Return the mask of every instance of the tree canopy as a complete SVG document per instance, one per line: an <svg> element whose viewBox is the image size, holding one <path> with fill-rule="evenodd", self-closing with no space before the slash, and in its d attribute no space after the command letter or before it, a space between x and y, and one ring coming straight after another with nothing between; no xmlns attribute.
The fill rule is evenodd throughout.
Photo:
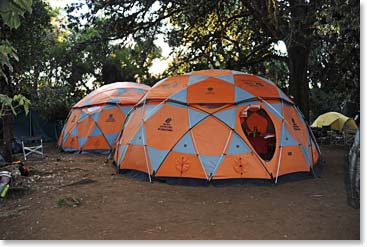
<svg viewBox="0 0 367 247"><path fill-rule="evenodd" d="M19 15L19 28L15 30L1 22L1 42L10 42L20 61L10 59L13 69L10 74L11 94L22 93L33 100L36 106L47 110L48 117L64 119L70 106L87 93L103 84L119 81L137 81L152 85L165 76L202 69L217 69L222 68L238 70L260 75L270 79L276 83L287 93L292 96L303 112L311 120L325 111L341 111L341 106L349 102L358 110L359 104L359 1L305 0L243 0L209 1L200 0L164 1L145 0L139 1L114 1L92 0L76 1L63 10L51 8L48 3L41 0L33 0L32 10ZM152 74L149 69L157 58L169 60L169 67L161 74ZM158 37L163 37L172 50L169 58L163 58L161 49L157 44Z"/></svg>

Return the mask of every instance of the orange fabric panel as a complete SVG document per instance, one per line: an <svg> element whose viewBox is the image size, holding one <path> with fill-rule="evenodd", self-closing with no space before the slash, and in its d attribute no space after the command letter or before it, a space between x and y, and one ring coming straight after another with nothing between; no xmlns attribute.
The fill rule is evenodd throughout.
<svg viewBox="0 0 367 247"><path fill-rule="evenodd" d="M120 169L131 169L140 171L144 172L148 174L148 166L149 168L150 173L152 173L152 169L149 163L147 168L145 149L144 151L144 146L138 145L129 145L126 152L125 156L123 160L120 164Z"/></svg>
<svg viewBox="0 0 367 247"><path fill-rule="evenodd" d="M77 123L79 119L81 114L81 110L77 109L74 110L73 109L67 121L65 129L65 133L69 133L75 126Z"/></svg>
<svg viewBox="0 0 367 247"><path fill-rule="evenodd" d="M227 142L230 133L230 129L224 124L218 120L214 117L208 117L197 125L191 130L191 135L196 146L198 154L208 156L219 156L225 151L224 148Z"/></svg>
<svg viewBox="0 0 367 247"><path fill-rule="evenodd" d="M114 91L99 92L101 93L96 94L91 97L89 97L91 104L91 105L95 105L108 102L113 98L113 94L117 95L117 91L113 90Z"/></svg>
<svg viewBox="0 0 367 247"><path fill-rule="evenodd" d="M279 94L276 87L266 82L255 76L251 75L239 74L235 74L237 75L234 75L235 80L235 84L246 91L255 96L266 97L274 97L279 98Z"/></svg>
<svg viewBox="0 0 367 247"><path fill-rule="evenodd" d="M180 177L197 178L206 179L206 175L199 160L196 155L181 153L172 151L167 157L160 167L156 173L157 177L161 176L162 177Z"/></svg>
<svg viewBox="0 0 367 247"><path fill-rule="evenodd" d="M289 146L285 147L282 147L282 151L279 172L279 176L285 174L296 172L310 171L309 167L308 167L302 151L301 151L300 147L296 146ZM275 172L274 177L277 176Z"/></svg>
<svg viewBox="0 0 367 247"><path fill-rule="evenodd" d="M73 108L80 107L84 105L89 99L92 104L101 104L106 103L115 97L119 97L120 103L123 104L135 104L143 97L143 93L136 92L133 98L129 96L126 99L125 94L118 96L118 89L129 89L129 91L135 89L144 89L142 90L147 91L151 88L147 85L130 82L117 82L115 83L107 84L93 91L73 106Z"/></svg>
<svg viewBox="0 0 367 247"><path fill-rule="evenodd" d="M209 104L205 104L205 103L203 104L192 104L189 106L195 109L195 108L204 112L211 113L219 112L222 109L227 108L227 107L232 104L219 103L213 104L214 103Z"/></svg>
<svg viewBox="0 0 367 247"><path fill-rule="evenodd" d="M310 144L308 140L309 135L307 126L305 126L303 120L300 119L297 113L295 108L293 106L289 106L284 104L283 107L283 116L285 120L286 120L285 125L289 131L293 138L303 145L307 146Z"/></svg>
<svg viewBox="0 0 367 247"><path fill-rule="evenodd" d="M89 136L92 131L93 131L95 127L95 123L93 119L89 117L87 117L81 121L78 125L78 127L77 132L79 137L81 137L85 138Z"/></svg>
<svg viewBox="0 0 367 247"><path fill-rule="evenodd" d="M186 87L189 79L189 75L177 75L179 76L170 77L158 84L157 84L146 94L148 99L160 99L164 100L175 93Z"/></svg>
<svg viewBox="0 0 367 247"><path fill-rule="evenodd" d="M128 105L132 105L132 106L138 103L144 96L144 95L131 89L130 89L120 97L120 104Z"/></svg>
<svg viewBox="0 0 367 247"><path fill-rule="evenodd" d="M109 145L103 136L104 135L99 135L101 136L92 136L88 137L88 139L82 148L82 150L94 150L105 149L109 149L110 147Z"/></svg>
<svg viewBox="0 0 367 247"><path fill-rule="evenodd" d="M252 152L244 154L236 155L226 155L224 159L213 177L215 179L243 178L252 178L267 179L271 178L256 156Z"/></svg>
<svg viewBox="0 0 367 247"><path fill-rule="evenodd" d="M87 96L83 98L73 106L73 108L77 108L83 106L89 98L88 96Z"/></svg>
<svg viewBox="0 0 367 247"><path fill-rule="evenodd" d="M231 84L215 78L209 78L205 80L188 87L187 92L187 102L192 104L199 103L234 103L234 86Z"/></svg>
<svg viewBox="0 0 367 247"><path fill-rule="evenodd" d="M104 92L102 92L94 96L90 96L91 104L94 105L99 104L106 103L114 99L114 103L119 104L131 104L135 105L144 95L142 93L134 91L133 89L127 89L129 90L124 89L127 90L120 96L119 97L118 90L112 90ZM115 100L118 99L117 101Z"/></svg>
<svg viewBox="0 0 367 247"><path fill-rule="evenodd" d="M190 73L193 74L207 76L216 76L232 74L232 71L230 70L202 70L198 71L194 71Z"/></svg>
<svg viewBox="0 0 367 247"><path fill-rule="evenodd" d="M78 138L75 136L70 135L66 140L64 143L63 148L69 148L80 149L80 144L79 146Z"/></svg>
<svg viewBox="0 0 367 247"><path fill-rule="evenodd" d="M147 145L151 146L157 149L166 150L171 149L184 134L189 128L188 123L188 112L186 107L182 108L169 105L165 104L163 107L145 122L146 140Z"/></svg>
<svg viewBox="0 0 367 247"><path fill-rule="evenodd" d="M123 145L127 145L125 144L130 143L135 136L141 126L141 125L143 121L143 111L144 111L143 107L139 107L135 109L129 116L128 122L125 124L123 132L121 138L118 140L121 140L122 144Z"/></svg>
<svg viewBox="0 0 367 247"><path fill-rule="evenodd" d="M102 110L98 120L97 123L104 135L105 134L112 134L117 132L122 129L122 125L125 118L124 114L116 107L108 110Z"/></svg>

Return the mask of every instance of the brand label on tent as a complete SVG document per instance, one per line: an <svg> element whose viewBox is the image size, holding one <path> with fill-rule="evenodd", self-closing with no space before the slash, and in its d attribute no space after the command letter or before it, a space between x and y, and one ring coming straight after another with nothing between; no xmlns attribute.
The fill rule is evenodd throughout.
<svg viewBox="0 0 367 247"><path fill-rule="evenodd" d="M213 87L208 87L205 93L205 94L210 95L211 93L211 95L215 94L214 89Z"/></svg>
<svg viewBox="0 0 367 247"><path fill-rule="evenodd" d="M300 129L299 125L296 123L294 118L291 119L292 123L292 126L294 130L299 131Z"/></svg>
<svg viewBox="0 0 367 247"><path fill-rule="evenodd" d="M165 83L160 86L167 89L172 89L177 87L178 85L178 83L176 82L172 82L174 83Z"/></svg>
<svg viewBox="0 0 367 247"><path fill-rule="evenodd" d="M161 124L159 128L158 129L158 130L163 131L173 131L173 128L171 124L172 118L167 118L163 124Z"/></svg>
<svg viewBox="0 0 367 247"><path fill-rule="evenodd" d="M115 122L116 121L113 116L113 114L110 114L108 118L107 117L106 122Z"/></svg>
<svg viewBox="0 0 367 247"><path fill-rule="evenodd" d="M252 87L256 87L260 88L261 86L261 88L265 86L260 82L248 81L246 81L242 82L248 86Z"/></svg>

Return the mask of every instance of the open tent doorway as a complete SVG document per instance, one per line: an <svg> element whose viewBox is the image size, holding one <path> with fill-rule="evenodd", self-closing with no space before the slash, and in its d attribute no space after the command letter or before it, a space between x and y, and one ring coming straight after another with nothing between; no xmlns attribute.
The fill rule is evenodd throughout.
<svg viewBox="0 0 367 247"><path fill-rule="evenodd" d="M275 128L273 123L271 119L265 110L261 109L261 105L249 105L242 111L240 117L242 129L249 141L252 146L257 153L263 160L267 161L271 160L274 155L276 145L276 141Z"/></svg>

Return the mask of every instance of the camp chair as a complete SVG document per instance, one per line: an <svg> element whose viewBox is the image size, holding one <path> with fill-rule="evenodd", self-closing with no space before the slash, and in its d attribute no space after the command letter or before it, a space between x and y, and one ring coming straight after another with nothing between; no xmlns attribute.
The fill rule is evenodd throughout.
<svg viewBox="0 0 367 247"><path fill-rule="evenodd" d="M22 138L22 148L23 152L24 160L26 160L28 155L35 153L41 155L43 159L43 142L41 137L25 137L27 138Z"/></svg>

